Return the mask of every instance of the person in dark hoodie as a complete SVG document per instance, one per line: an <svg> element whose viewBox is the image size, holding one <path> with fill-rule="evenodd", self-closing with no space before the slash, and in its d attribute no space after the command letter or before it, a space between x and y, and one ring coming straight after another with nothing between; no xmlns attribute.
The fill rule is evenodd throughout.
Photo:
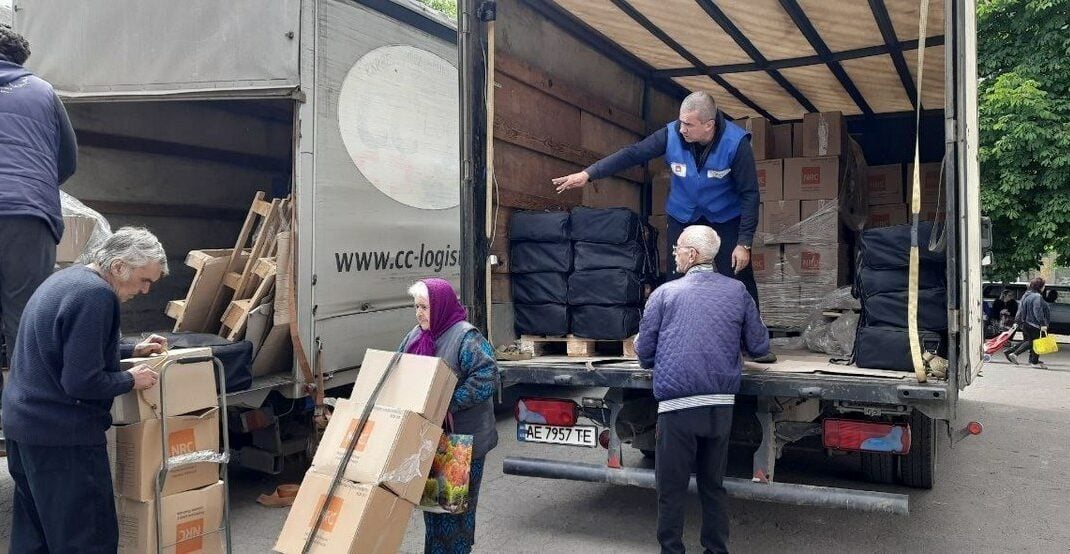
<svg viewBox="0 0 1070 554"><path fill-rule="evenodd" d="M4 237L0 244L0 325L9 360L15 349L15 342L23 310L34 291L54 270L56 249L64 230L60 201L59 186L75 173L77 158L76 136L63 105L49 83L37 77L23 66L30 54L29 43L10 27L0 23L0 237Z"/></svg>
<svg viewBox="0 0 1070 554"><path fill-rule="evenodd" d="M1039 356L1033 348L1033 341L1045 334L1050 323L1050 307L1044 296L1044 290L1047 283L1041 278L1037 277L1030 281L1027 292L1023 296L1016 317L1015 322L1023 332L1024 338L1017 346L1005 350L1004 353L1008 360L1018 366L1019 362L1017 356L1027 351L1029 352L1029 362L1033 368L1047 369L1046 365L1041 362Z"/></svg>

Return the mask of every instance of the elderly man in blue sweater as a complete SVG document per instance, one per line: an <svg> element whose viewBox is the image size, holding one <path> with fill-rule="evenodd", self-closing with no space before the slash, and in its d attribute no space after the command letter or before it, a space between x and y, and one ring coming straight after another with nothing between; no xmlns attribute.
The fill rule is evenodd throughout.
<svg viewBox="0 0 1070 554"><path fill-rule="evenodd" d="M155 385L158 376L146 364L120 371L120 304L148 291L168 270L164 248L153 234L143 229L123 228L107 239L88 266L73 266L51 275L32 295L23 314L8 382L3 391L2 415L7 443L9 471L15 483L10 551L20 553L114 553L118 546L118 529L105 434L111 423L112 399L133 389L142 390ZM164 352L167 340L155 335L135 347L135 357Z"/></svg>
<svg viewBox="0 0 1070 554"><path fill-rule="evenodd" d="M707 552L726 552L729 532L726 492L722 483L725 470L735 395L740 387L743 347L752 358L770 354L768 333L753 299L742 282L718 273L713 264L721 245L719 236L711 227L695 225L684 229L673 248L677 271L685 276L657 288L648 299L635 349L642 367L653 368L653 385L658 411L655 468L659 508L658 535L662 553L681 553L685 551L682 541L685 501L692 470L696 475L702 509L701 543Z"/></svg>

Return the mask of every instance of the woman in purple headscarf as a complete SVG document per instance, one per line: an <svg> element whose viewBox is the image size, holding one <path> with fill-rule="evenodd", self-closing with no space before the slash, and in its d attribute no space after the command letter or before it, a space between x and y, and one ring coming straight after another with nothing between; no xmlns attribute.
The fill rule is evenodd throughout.
<svg viewBox="0 0 1070 554"><path fill-rule="evenodd" d="M425 513L425 553L470 553L474 541L476 504L486 455L499 442L495 426L493 397L498 385L498 371L493 348L477 329L466 321L467 313L449 282L438 277L417 281L408 291L414 300L418 325L405 337L400 349L407 353L441 357L459 378L449 407L454 433L474 435L469 489L470 493L469 511L458 515Z"/></svg>

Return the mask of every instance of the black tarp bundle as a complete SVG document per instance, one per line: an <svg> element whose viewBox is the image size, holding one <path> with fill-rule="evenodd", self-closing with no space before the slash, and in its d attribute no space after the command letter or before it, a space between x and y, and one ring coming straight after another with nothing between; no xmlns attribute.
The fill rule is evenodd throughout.
<svg viewBox="0 0 1070 554"><path fill-rule="evenodd" d="M516 332L521 335L561 336L569 333L569 308L562 304L546 304L534 305L514 304L515 326Z"/></svg>
<svg viewBox="0 0 1070 554"><path fill-rule="evenodd" d="M588 242L574 242L574 270L583 271L603 269L624 269L639 273L644 269L645 253L643 246L638 242L631 242L623 244L612 244Z"/></svg>
<svg viewBox="0 0 1070 554"><path fill-rule="evenodd" d="M626 208L595 208L577 207L572 210L571 219L571 238L575 241L617 244L622 244L639 241L640 237L640 220L638 214Z"/></svg>
<svg viewBox="0 0 1070 554"><path fill-rule="evenodd" d="M511 216L509 230L509 237L511 241L562 242L567 242L571 240L570 231L570 212L552 212L518 211Z"/></svg>
<svg viewBox="0 0 1070 554"><path fill-rule="evenodd" d="M572 333L576 336L585 338L605 340L623 340L634 335L638 332L641 313L639 307L629 306L601 306L587 305L570 307Z"/></svg>
<svg viewBox="0 0 1070 554"><path fill-rule="evenodd" d="M571 274L568 283L568 304L572 306L591 305L600 305L604 306L617 305L636 306L641 301L642 293L641 287L638 277L634 272L622 269L600 269L602 270L578 271Z"/></svg>
<svg viewBox="0 0 1070 554"><path fill-rule="evenodd" d="M854 362L858 367L878 369L912 371L913 365L910 351L909 334L906 328L884 327L868 327L860 326L857 332L854 349ZM919 336L923 352L930 352L946 358L947 354L943 335L933 331L920 330Z"/></svg>
<svg viewBox="0 0 1070 554"><path fill-rule="evenodd" d="M543 242L521 241L522 242L511 242L509 268L511 273L539 273L550 272L567 273L572 270L573 251L571 242Z"/></svg>
<svg viewBox="0 0 1070 554"><path fill-rule="evenodd" d="M513 301L519 304L540 304L549 303L566 304L568 295L568 283L569 273L525 273L523 274L513 274L511 278Z"/></svg>

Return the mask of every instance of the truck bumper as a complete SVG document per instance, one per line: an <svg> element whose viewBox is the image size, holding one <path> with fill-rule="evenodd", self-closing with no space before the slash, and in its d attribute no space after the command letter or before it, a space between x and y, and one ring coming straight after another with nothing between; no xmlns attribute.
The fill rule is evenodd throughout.
<svg viewBox="0 0 1070 554"><path fill-rule="evenodd" d="M907 495L881 492L774 482L768 483L759 483L744 479L725 477L724 486L730 496L748 500L796 505L843 509L864 512L909 515L909 499ZM627 467L616 469L594 464L522 457L509 457L504 460L503 469L505 474L511 475L626 485L652 489L657 488L653 469ZM692 492L698 492L696 483L693 477L689 487Z"/></svg>

